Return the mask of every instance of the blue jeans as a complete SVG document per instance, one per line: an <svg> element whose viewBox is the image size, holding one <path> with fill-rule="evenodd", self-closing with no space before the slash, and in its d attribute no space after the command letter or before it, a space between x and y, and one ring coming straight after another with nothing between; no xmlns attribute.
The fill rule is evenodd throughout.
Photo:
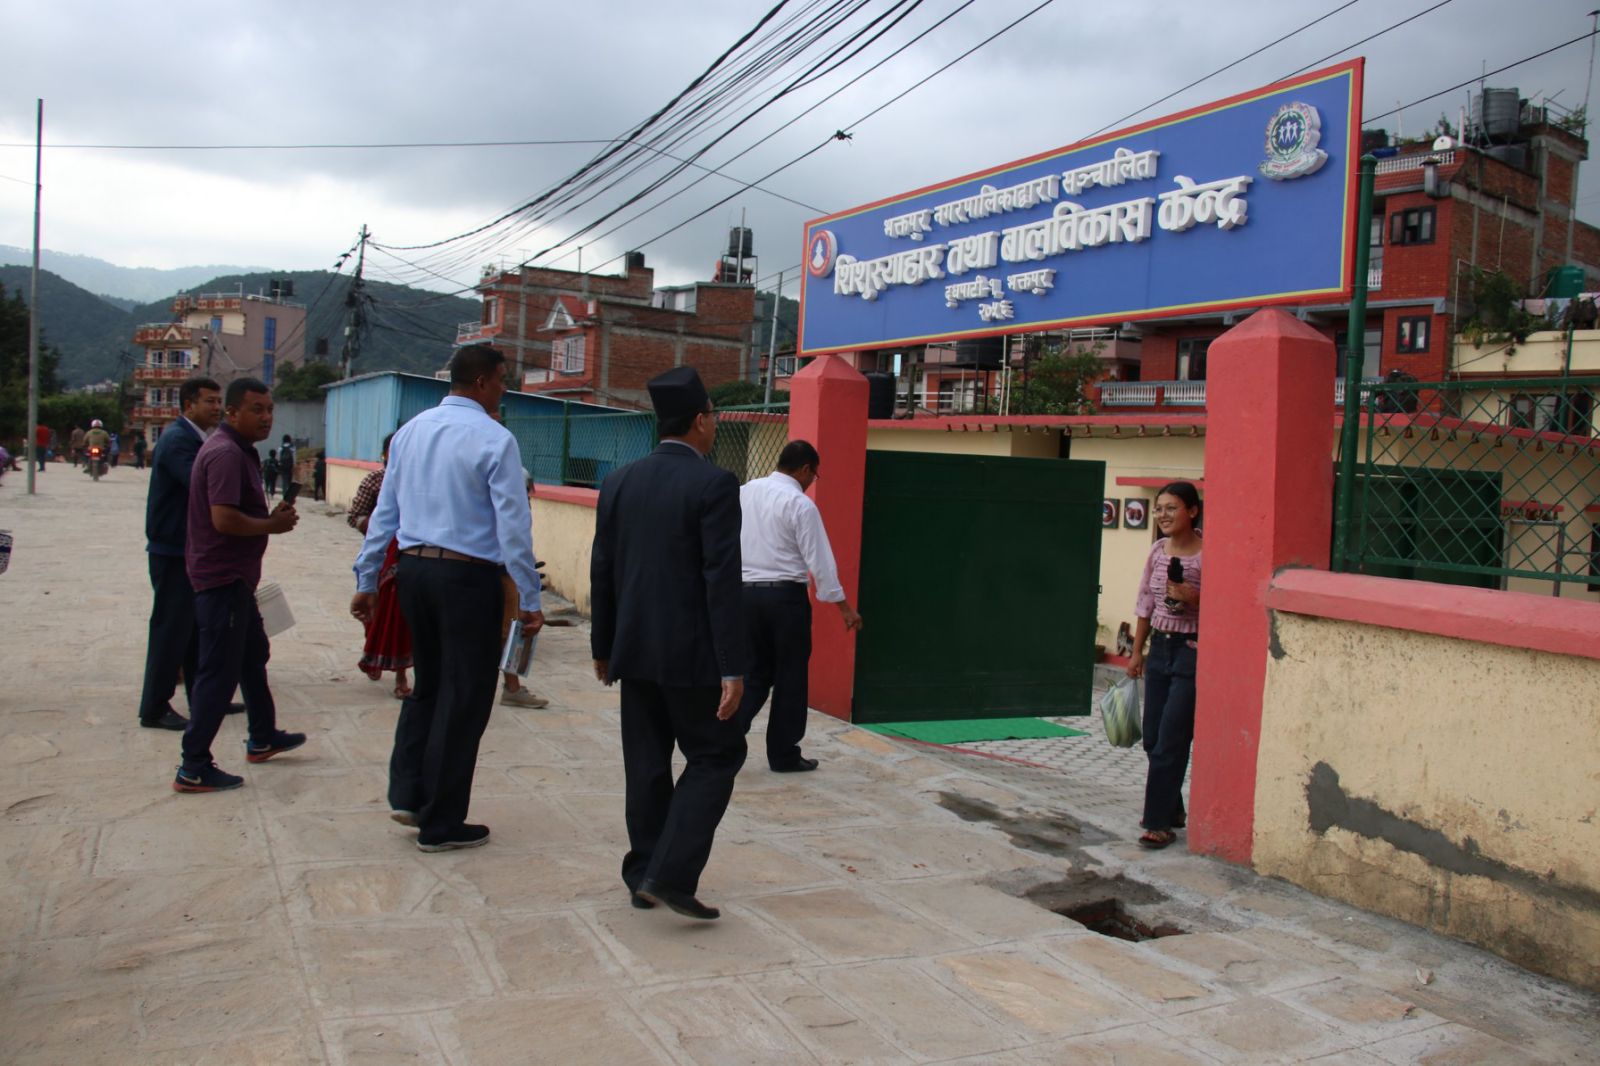
<svg viewBox="0 0 1600 1066"><path fill-rule="evenodd" d="M1151 646L1146 659L1143 724L1143 745L1149 760L1142 825L1148 830L1168 830L1187 819L1181 791L1189 761L1195 716L1197 643L1193 635L1156 632L1151 633Z"/></svg>

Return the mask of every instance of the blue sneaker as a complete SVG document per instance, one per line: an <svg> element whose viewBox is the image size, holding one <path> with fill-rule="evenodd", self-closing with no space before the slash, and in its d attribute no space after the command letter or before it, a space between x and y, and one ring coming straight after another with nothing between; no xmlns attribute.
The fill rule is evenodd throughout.
<svg viewBox="0 0 1600 1066"><path fill-rule="evenodd" d="M229 790L241 787L244 783L243 777L223 772L214 763L196 772L190 772L179 766L172 786L175 791L182 793L203 793Z"/></svg>
<svg viewBox="0 0 1600 1066"><path fill-rule="evenodd" d="M247 762L258 763L266 761L278 754L298 748L306 742L306 735L302 733L293 733L276 730L268 741L260 742L250 739L245 740Z"/></svg>

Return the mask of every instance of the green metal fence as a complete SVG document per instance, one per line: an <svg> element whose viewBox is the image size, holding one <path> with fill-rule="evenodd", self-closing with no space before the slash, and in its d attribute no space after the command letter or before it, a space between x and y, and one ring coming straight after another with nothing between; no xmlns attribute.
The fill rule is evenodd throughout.
<svg viewBox="0 0 1600 1066"><path fill-rule="evenodd" d="M1571 593L1573 585L1600 591L1600 440L1596 440L1595 398L1600 392L1600 376L1432 383L1400 382L1363 385L1360 446L1340 459L1338 477L1355 479L1350 505L1337 516L1345 555L1334 566L1347 571L1485 587Z"/></svg>
<svg viewBox="0 0 1600 1066"><path fill-rule="evenodd" d="M651 412L622 412L614 414L568 414L507 419L505 425L519 441L523 465L536 483L597 488L611 470L649 454L658 442L656 419ZM787 405L720 408L718 433L711 460L739 475L741 483L770 473L787 438Z"/></svg>

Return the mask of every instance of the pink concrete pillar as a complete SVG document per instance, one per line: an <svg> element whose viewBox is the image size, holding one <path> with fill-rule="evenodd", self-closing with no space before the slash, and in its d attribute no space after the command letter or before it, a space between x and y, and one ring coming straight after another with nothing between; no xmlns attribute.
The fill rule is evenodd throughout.
<svg viewBox="0 0 1600 1066"><path fill-rule="evenodd" d="M1255 314L1214 341L1208 351L1206 478L1202 626L1189 824L1189 849L1240 863L1251 861L1257 758L1270 634L1265 595L1274 572L1288 566L1328 568L1333 492L1334 355L1331 341L1289 314L1271 308Z"/></svg>
<svg viewBox="0 0 1600 1066"><path fill-rule="evenodd" d="M869 386L862 374L835 355L823 355L791 377L788 439L810 441L821 457L821 476L810 491L824 521L845 593L853 603L857 601L859 584ZM810 662L809 695L811 706L841 719L850 719L855 665L855 635L845 630L835 607L814 604L813 650Z"/></svg>

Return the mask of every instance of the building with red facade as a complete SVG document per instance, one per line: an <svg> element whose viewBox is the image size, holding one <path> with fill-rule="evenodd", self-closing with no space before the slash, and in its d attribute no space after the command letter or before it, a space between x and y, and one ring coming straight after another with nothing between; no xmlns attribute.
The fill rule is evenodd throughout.
<svg viewBox="0 0 1600 1066"><path fill-rule="evenodd" d="M482 319L458 327L457 346L485 342L505 354L522 391L626 407L649 407L646 382L663 371L682 364L696 366L708 386L755 377L755 290L752 285L710 282L658 289L641 253L630 253L621 275L603 275L526 266L486 270L477 288L484 298Z"/></svg>

